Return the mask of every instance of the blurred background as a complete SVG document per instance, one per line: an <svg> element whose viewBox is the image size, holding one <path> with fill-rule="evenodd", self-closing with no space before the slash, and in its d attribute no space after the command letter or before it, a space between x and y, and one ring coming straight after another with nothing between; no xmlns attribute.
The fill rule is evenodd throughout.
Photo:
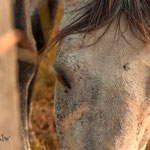
<svg viewBox="0 0 150 150"><path fill-rule="evenodd" d="M49 50L49 49L48 45L45 51L46 51L41 57L38 71L38 75L37 75L34 89L32 97L31 109L30 116L30 131L29 129L30 137L30 141L32 146L32 150L59 150L59 143L58 138L56 132L55 122L54 115L54 93L55 79L55 75L51 72L51 68L53 64L53 60L54 60L57 47L56 45L53 49ZM63 5L60 1L56 14L55 18L56 17L53 28L51 34L49 38L49 42L48 43L55 37L59 30L60 24L63 14Z"/></svg>

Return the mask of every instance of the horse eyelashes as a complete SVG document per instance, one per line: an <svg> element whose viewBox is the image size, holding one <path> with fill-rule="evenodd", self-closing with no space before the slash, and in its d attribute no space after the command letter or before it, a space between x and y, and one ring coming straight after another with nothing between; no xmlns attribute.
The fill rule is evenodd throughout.
<svg viewBox="0 0 150 150"><path fill-rule="evenodd" d="M53 67L56 73L57 79L65 86L69 89L71 89L71 85L67 76L65 72L62 70L54 66L55 67Z"/></svg>
<svg viewBox="0 0 150 150"><path fill-rule="evenodd" d="M71 89L71 86L68 80L63 76L61 76L62 78L63 83L67 88Z"/></svg>

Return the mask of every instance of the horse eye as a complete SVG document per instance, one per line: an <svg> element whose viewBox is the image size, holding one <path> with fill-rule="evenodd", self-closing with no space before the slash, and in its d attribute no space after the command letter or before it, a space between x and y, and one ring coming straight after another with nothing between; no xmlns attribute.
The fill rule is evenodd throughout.
<svg viewBox="0 0 150 150"><path fill-rule="evenodd" d="M65 86L70 89L71 89L71 86L68 78L65 72L62 70L54 66L55 67L53 67L56 73L56 76L59 81Z"/></svg>

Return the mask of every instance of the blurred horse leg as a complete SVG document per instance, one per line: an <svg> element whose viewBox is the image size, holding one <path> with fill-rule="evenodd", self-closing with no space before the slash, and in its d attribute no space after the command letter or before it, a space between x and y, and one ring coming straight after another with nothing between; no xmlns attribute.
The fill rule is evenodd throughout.
<svg viewBox="0 0 150 150"><path fill-rule="evenodd" d="M30 149L28 134L28 130L27 115L27 105L28 89L31 81L35 73L36 67L36 66L34 63L22 61L23 60L18 60L18 68L19 75L18 73L19 79L20 103L20 109L21 115L20 113L21 121L21 137L23 149L27 150ZM21 48L26 48L31 49L34 51L36 51L36 47L34 39L32 35L31 22L29 14L29 0L16 0L15 4L14 5L15 23L15 27L25 32L26 35L30 42L27 47L23 44L22 44L17 45Z"/></svg>

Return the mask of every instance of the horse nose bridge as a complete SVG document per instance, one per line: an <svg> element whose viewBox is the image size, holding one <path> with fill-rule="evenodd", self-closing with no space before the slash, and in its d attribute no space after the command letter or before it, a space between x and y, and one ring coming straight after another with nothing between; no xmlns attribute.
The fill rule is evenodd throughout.
<svg viewBox="0 0 150 150"><path fill-rule="evenodd" d="M77 149L88 150L86 149L94 150L99 149L103 150L112 147L115 149L123 149L124 150L130 148L128 149L133 149L137 146L137 142L135 137L137 137L137 132L139 129L138 125L137 118L135 122L134 117L138 117L135 115L137 114L133 114L130 112L126 113L122 112L118 113L108 112L104 113L99 117L95 111L96 110L91 110L90 112L86 113L79 119L72 124L71 131L71 136L68 140L72 142L75 144L75 145ZM93 121L89 121L89 117L94 117ZM129 121L131 125L129 127ZM145 128L141 127L139 127L143 129ZM132 134L134 136L131 136L131 132ZM74 139L76 142L74 143ZM128 144L125 143L128 142ZM132 142L132 147L131 145Z"/></svg>

